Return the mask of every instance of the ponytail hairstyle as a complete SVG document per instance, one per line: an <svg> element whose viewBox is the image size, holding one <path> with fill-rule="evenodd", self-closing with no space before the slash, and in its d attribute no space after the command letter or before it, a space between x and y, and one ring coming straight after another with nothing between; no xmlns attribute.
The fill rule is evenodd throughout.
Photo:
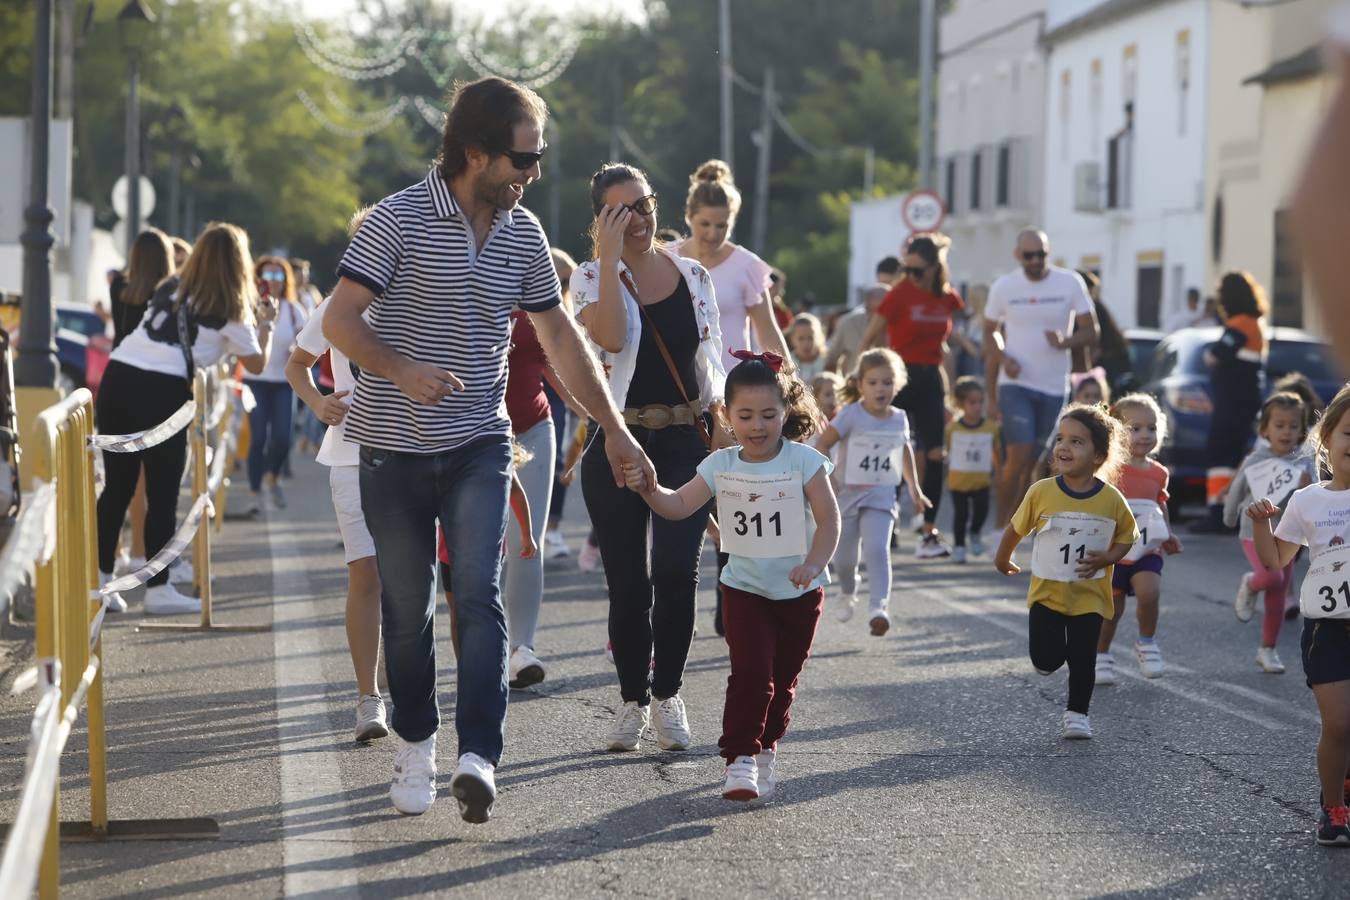
<svg viewBox="0 0 1350 900"><path fill-rule="evenodd" d="M857 403L861 398L861 383L867 372L879 368L889 368L894 376L895 382L895 389L898 394L908 381L907 369L902 359L895 351L885 347L869 349L860 355L854 372L849 375L839 396L840 404Z"/></svg>
<svg viewBox="0 0 1350 900"><path fill-rule="evenodd" d="M1167 437L1167 420L1157 401L1151 395L1141 392L1127 394L1115 402L1111 409L1111 414L1124 424L1127 416L1132 412L1143 412L1153 416L1155 421L1157 436L1157 444L1153 452L1156 453L1163 445ZM1128 438L1128 429L1126 433Z"/></svg>
<svg viewBox="0 0 1350 900"><path fill-rule="evenodd" d="M734 221L741 206L741 195L734 182L732 172L728 164L720 160L713 159L701 164L690 177L690 186L686 201L686 218L691 219L701 209L708 207L727 207L729 214L729 219Z"/></svg>
<svg viewBox="0 0 1350 900"><path fill-rule="evenodd" d="M1350 383L1341 387L1326 408L1317 424L1316 429L1309 441L1311 451L1318 464L1319 474L1331 471L1328 448L1332 438L1341 421L1350 410Z"/></svg>
<svg viewBox="0 0 1350 900"><path fill-rule="evenodd" d="M824 419L809 388L794 375L776 371L767 363L758 359L747 359L738 363L727 375L724 388L725 408L729 410L738 389L757 387L774 387L785 410L782 433L784 438L791 441L802 441L822 431L824 427Z"/></svg>
<svg viewBox="0 0 1350 900"><path fill-rule="evenodd" d="M943 296L951 290L947 262L947 255L951 242L949 238L939 232L931 232L917 235L910 239L905 252L917 255L922 258L927 265L933 268L931 289L935 296Z"/></svg>
<svg viewBox="0 0 1350 900"><path fill-rule="evenodd" d="M1104 458L1093 473L1104 482L1114 483L1121 469L1129 457L1128 440L1123 423L1111 415L1104 404L1092 405L1079 403L1070 405L1059 419L1072 419L1082 425L1089 431L1095 454Z"/></svg>
<svg viewBox="0 0 1350 900"><path fill-rule="evenodd" d="M588 231L588 236L591 242L591 259L599 259L599 233L598 216L605 206L604 196L608 189L614 186L631 182L639 182L647 186L651 185L647 175L641 170L628 164L619 162L611 162L603 165L592 175L590 195L594 218Z"/></svg>

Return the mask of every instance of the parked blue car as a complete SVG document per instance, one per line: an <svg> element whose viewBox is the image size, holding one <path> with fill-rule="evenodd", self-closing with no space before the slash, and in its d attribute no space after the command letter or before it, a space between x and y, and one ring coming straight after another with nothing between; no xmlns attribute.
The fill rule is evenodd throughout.
<svg viewBox="0 0 1350 900"><path fill-rule="evenodd" d="M1140 377L1143 389L1157 399L1168 419L1168 436L1160 457L1172 472L1172 493L1178 500L1204 498L1206 470L1206 444L1213 407L1210 373L1203 361L1204 350L1223 333L1220 327L1183 329L1166 336L1159 342ZM1345 381L1329 348L1314 336L1299 329L1276 326L1270 330L1269 352L1266 373L1267 390L1277 379L1290 372L1300 372L1309 378L1324 403L1329 402Z"/></svg>

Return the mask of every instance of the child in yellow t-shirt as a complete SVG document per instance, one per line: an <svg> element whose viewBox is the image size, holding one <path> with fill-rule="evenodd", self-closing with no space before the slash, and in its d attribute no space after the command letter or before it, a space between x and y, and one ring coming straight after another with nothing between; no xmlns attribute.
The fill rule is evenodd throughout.
<svg viewBox="0 0 1350 900"><path fill-rule="evenodd" d="M995 566L1006 576L1021 571L1011 556L1022 538L1035 531L1028 596L1030 657L1037 671L1047 676L1067 663L1069 668L1069 696L1060 734L1067 739L1092 738L1088 709L1095 682L1095 655L1102 622L1113 615L1112 582L1114 564L1121 560L1139 537L1133 516L1121 492L1110 483L1129 452L1123 426L1100 406L1072 405L1061 415L1053 441L1052 464L1058 475L1034 483L1010 521L996 553Z"/></svg>
<svg viewBox="0 0 1350 900"><path fill-rule="evenodd" d="M970 556L984 555L983 528L988 515L992 480L1001 468L998 424L985 417L985 393L981 382L973 376L962 376L954 385L953 393L958 416L947 425L945 435L948 469L947 486L953 502L953 562L963 564L967 562L966 538L968 524L971 538Z"/></svg>

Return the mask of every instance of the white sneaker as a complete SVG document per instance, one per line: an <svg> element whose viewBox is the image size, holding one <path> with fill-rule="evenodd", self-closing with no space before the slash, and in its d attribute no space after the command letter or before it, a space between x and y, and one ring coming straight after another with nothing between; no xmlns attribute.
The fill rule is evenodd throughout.
<svg viewBox="0 0 1350 900"><path fill-rule="evenodd" d="M839 605L836 611L836 617L838 621L842 623L850 621L853 615L857 602L857 598L856 594L841 594L839 598Z"/></svg>
<svg viewBox="0 0 1350 900"><path fill-rule="evenodd" d="M1269 648L1263 647L1258 650L1257 659L1257 665L1263 672L1271 674L1281 674L1286 671L1285 666L1279 656L1276 648Z"/></svg>
<svg viewBox="0 0 1350 900"><path fill-rule="evenodd" d="M1091 739L1093 735L1088 715L1066 710L1063 715L1061 737L1067 740L1080 740Z"/></svg>
<svg viewBox="0 0 1350 900"><path fill-rule="evenodd" d="M393 766L394 773L390 789L390 799L397 810L406 815L420 815L430 809L436 798L436 765L435 758L436 736L432 735L423 741L411 743L399 738Z"/></svg>
<svg viewBox="0 0 1350 900"><path fill-rule="evenodd" d="M726 766L726 777L723 794L724 799L740 801L750 801L759 798L758 777L756 758L751 756L740 756Z"/></svg>
<svg viewBox="0 0 1350 900"><path fill-rule="evenodd" d="M958 546L952 549L951 555L953 563L962 564L967 563L967 549L963 546Z"/></svg>
<svg viewBox="0 0 1350 900"><path fill-rule="evenodd" d="M509 660L509 686L514 689L523 689L542 682L545 678L545 670L541 662L531 648L522 645L513 651Z"/></svg>
<svg viewBox="0 0 1350 900"><path fill-rule="evenodd" d="M1156 678L1163 675L1165 667L1160 649L1156 641L1143 642L1136 639L1134 647L1136 656L1141 672L1148 678Z"/></svg>
<svg viewBox="0 0 1350 900"><path fill-rule="evenodd" d="M559 531L549 530L545 536L545 559L555 559L570 556L571 551L565 540Z"/></svg>
<svg viewBox="0 0 1350 900"><path fill-rule="evenodd" d="M869 627L870 633L874 636L884 636L890 628L891 622L889 615L884 609L873 609L870 614L869 623Z"/></svg>
<svg viewBox="0 0 1350 900"><path fill-rule="evenodd" d="M656 732L659 746L664 750L673 751L687 750L692 742L684 704L681 697L677 694L669 698L655 702L655 715L651 717L651 724Z"/></svg>
<svg viewBox="0 0 1350 900"><path fill-rule="evenodd" d="M114 572L116 576L121 576L135 572L144 567L147 561L145 557L133 557L126 553L124 553L117 558Z"/></svg>
<svg viewBox="0 0 1350 900"><path fill-rule="evenodd" d="M617 716L615 724L608 737L607 750L612 751L636 751L639 747L642 734L649 722L650 710L649 706L639 706L636 701L625 702Z"/></svg>
<svg viewBox="0 0 1350 900"><path fill-rule="evenodd" d="M915 551L916 558L923 559L940 558L950 556L952 551L941 539L940 535L936 532L931 532L923 537Z"/></svg>
<svg viewBox="0 0 1350 900"><path fill-rule="evenodd" d="M183 595L170 583L146 588L143 604L145 615L168 615L194 613L201 613L201 603L199 599Z"/></svg>
<svg viewBox="0 0 1350 900"><path fill-rule="evenodd" d="M1260 592L1252 589L1249 584L1248 575L1244 574L1240 579L1239 585L1234 600L1234 609L1237 619L1241 622L1245 623L1251 620L1254 614L1257 598Z"/></svg>
<svg viewBox="0 0 1350 900"><path fill-rule="evenodd" d="M1096 657L1095 670L1095 685L1102 686L1115 685L1117 681L1117 676L1114 665L1114 657L1109 653L1098 653Z"/></svg>
<svg viewBox="0 0 1350 900"><path fill-rule="evenodd" d="M358 742L364 742L386 736L388 732L385 706L382 699L378 694L361 696L356 704L356 719L353 738Z"/></svg>
<svg viewBox="0 0 1350 900"><path fill-rule="evenodd" d="M121 613L126 611L128 607L127 603L119 592L114 592L105 596L105 602L109 612ZM106 575L101 572L99 574L99 584L100 590L113 580L112 576Z"/></svg>
<svg viewBox="0 0 1350 900"><path fill-rule="evenodd" d="M484 824L490 819L496 796L493 764L474 753L466 753L460 756L457 767L450 784L451 792L458 802L461 817L464 821L474 824Z"/></svg>
<svg viewBox="0 0 1350 900"><path fill-rule="evenodd" d="M584 543L578 557L578 567L581 572L592 572L599 568L601 561L600 552L598 546L594 545L588 541Z"/></svg>
<svg viewBox="0 0 1350 900"><path fill-rule="evenodd" d="M175 564L171 567L170 582L174 584L187 584L191 585L195 584L195 572L191 560L184 556Z"/></svg>
<svg viewBox="0 0 1350 900"><path fill-rule="evenodd" d="M754 757L757 768L757 783L758 795L761 800L769 798L776 791L776 751L772 749L762 751Z"/></svg>

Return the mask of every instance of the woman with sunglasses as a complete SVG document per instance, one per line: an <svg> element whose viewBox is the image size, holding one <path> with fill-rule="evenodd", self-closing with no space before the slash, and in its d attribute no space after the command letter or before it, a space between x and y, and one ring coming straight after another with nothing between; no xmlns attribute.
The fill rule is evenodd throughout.
<svg viewBox="0 0 1350 900"><path fill-rule="evenodd" d="M608 164L593 176L591 198L596 218L592 228L593 256L572 274L571 287L576 316L589 335L607 372L611 393L633 435L653 463L661 485L685 484L709 452L705 415L720 400L725 377L717 307L707 269L655 241L657 203L644 172L624 164ZM595 432L581 464L582 489L594 524L610 597L609 633L623 704L606 744L611 751L635 751L650 720L662 750L685 750L692 742L680 689L694 629L695 599L707 509L680 522L654 517L642 496L616 485L605 452L606 434Z"/></svg>
<svg viewBox="0 0 1350 900"><path fill-rule="evenodd" d="M869 348L886 332L890 348L902 357L908 372L908 381L892 402L908 414L918 446L917 463L923 494L931 499L931 505L921 513L923 538L915 553L920 558L946 557L951 551L942 540L935 523L944 483L944 471L947 380L942 364L954 317L964 306L963 300L949 285L946 261L950 240L940 233L914 235L908 243L902 261L901 278L894 284L869 322L860 347Z"/></svg>
<svg viewBox="0 0 1350 900"><path fill-rule="evenodd" d="M297 337L307 320L307 315L297 298L296 282L291 267L285 259L265 255L258 260L256 267L259 294L279 301L275 322L274 344L277 349L261 372L244 380L254 396L255 405L250 414L250 445L248 457L248 472L251 495L250 515L258 515L261 509L261 489L266 481L272 504L278 509L286 507L286 499L277 480L290 450L295 401L294 393L286 377L285 367Z"/></svg>

